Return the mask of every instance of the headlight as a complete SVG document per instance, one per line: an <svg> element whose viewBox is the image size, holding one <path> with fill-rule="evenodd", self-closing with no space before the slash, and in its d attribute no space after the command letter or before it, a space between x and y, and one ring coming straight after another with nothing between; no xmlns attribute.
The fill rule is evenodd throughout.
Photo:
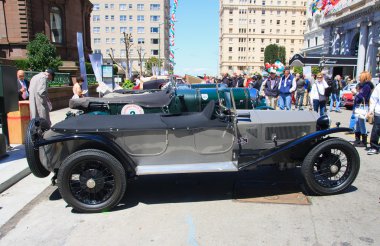
<svg viewBox="0 0 380 246"><path fill-rule="evenodd" d="M320 117L319 117L317 121L317 130L324 130L329 129L331 124L331 120L329 116L328 115L324 115Z"/></svg>

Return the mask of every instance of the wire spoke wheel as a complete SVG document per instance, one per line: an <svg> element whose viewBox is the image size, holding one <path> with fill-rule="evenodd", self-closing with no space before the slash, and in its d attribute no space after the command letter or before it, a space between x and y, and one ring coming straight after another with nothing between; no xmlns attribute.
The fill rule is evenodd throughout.
<svg viewBox="0 0 380 246"><path fill-rule="evenodd" d="M87 149L75 152L66 158L63 163L58 172L58 188L64 200L76 210L82 212L99 212L106 211L117 205L124 195L126 188L126 175L125 170L119 161L114 157L106 152L94 149Z"/></svg>
<svg viewBox="0 0 380 246"><path fill-rule="evenodd" d="M308 154L305 158L301 168L307 186L314 194L325 195L335 194L343 191L349 187L353 182L355 180L360 168L360 160L359 155L355 148L348 142L342 139L337 138L333 138L324 141L315 146Z"/></svg>

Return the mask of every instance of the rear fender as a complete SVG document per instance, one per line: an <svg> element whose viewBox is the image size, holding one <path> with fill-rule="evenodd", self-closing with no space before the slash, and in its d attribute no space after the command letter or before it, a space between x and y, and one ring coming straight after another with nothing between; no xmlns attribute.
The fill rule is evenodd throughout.
<svg viewBox="0 0 380 246"><path fill-rule="evenodd" d="M317 131L312 133L296 139L285 143L273 148L260 152L259 157L253 160L242 163L239 166L239 170L248 169L246 168L252 167L252 168L259 165L279 163L282 162L289 162L302 161L307 154L314 146L322 141L324 141L328 138L324 138L324 137L334 133L343 132L350 132L353 130L349 128L332 128L330 129Z"/></svg>
<svg viewBox="0 0 380 246"><path fill-rule="evenodd" d="M95 148L103 150L113 155L121 162L125 169L130 174L135 175L135 170L136 166L132 159L126 153L122 148L108 137L102 135L82 134L66 134L68 135L52 137L47 139L40 139L35 142L35 149L42 146L62 142L80 140L87 140L85 146L89 148ZM83 149L83 146L80 147ZM93 143L93 145L90 144Z"/></svg>

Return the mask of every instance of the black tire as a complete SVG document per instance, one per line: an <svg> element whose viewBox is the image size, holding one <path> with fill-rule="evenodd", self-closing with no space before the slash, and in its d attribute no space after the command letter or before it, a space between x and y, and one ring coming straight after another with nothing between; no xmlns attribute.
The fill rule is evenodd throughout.
<svg viewBox="0 0 380 246"><path fill-rule="evenodd" d="M37 177L42 178L47 177L50 173L50 171L46 170L44 166L42 164L39 157L39 152L38 148L34 148L34 143L37 139L41 137L42 132L48 130L48 125L46 125L46 120L42 119L32 119L29 124L27 130L25 138L25 149L28 165L32 173Z"/></svg>
<svg viewBox="0 0 380 246"><path fill-rule="evenodd" d="M310 151L304 160L301 168L307 188L315 194L320 195L330 195L339 193L345 190L353 183L357 176L360 168L360 160L358 152L352 144L340 138L332 138L317 145ZM345 159L341 159L342 155L344 155ZM337 176L342 172L343 172L341 176Z"/></svg>
<svg viewBox="0 0 380 246"><path fill-rule="evenodd" d="M64 200L77 211L89 213L108 211L118 204L124 195L126 188L126 172L121 163L113 156L106 152L95 149L84 149L76 152L67 157L63 162L58 172L58 187L61 195Z"/></svg>

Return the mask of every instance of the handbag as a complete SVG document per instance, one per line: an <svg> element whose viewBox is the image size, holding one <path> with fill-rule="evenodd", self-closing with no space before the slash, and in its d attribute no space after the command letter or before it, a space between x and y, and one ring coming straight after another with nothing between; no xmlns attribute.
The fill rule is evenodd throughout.
<svg viewBox="0 0 380 246"><path fill-rule="evenodd" d="M315 86L316 86L319 98L318 100L321 102L325 102L327 99L328 98L324 95L322 95L319 91L317 83Z"/></svg>
<svg viewBox="0 0 380 246"><path fill-rule="evenodd" d="M355 116L360 119L366 119L368 111L369 110L365 108L365 101L364 103L364 107L361 103L358 108L355 108Z"/></svg>

